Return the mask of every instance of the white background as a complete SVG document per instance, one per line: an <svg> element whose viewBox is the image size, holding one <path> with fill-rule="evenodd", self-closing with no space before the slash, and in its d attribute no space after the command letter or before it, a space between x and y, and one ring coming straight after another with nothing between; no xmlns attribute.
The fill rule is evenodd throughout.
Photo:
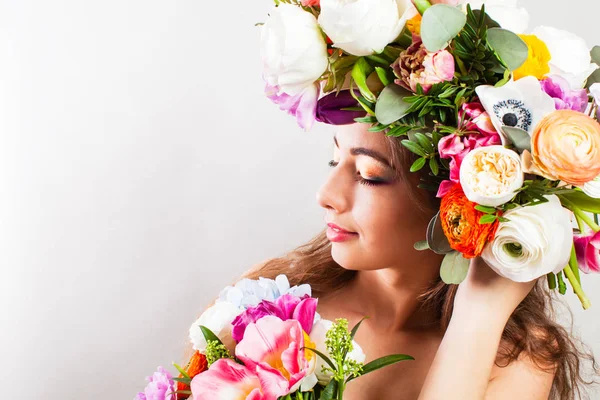
<svg viewBox="0 0 600 400"><path fill-rule="evenodd" d="M0 0L0 378L3 398L36 399L132 399L158 365L169 367L174 360L180 363L189 325L222 287L232 282L242 271L267 258L278 256L305 242L323 227L323 214L315 202L315 193L328 172L327 163L331 157L331 130L321 125L307 134L263 96L256 22L264 21L271 1L108 0L97 2L76 0L34 1ZM542 23L567 29L586 38L589 45L600 43L597 21L600 7L594 0L552 1L522 0L533 14L532 27ZM575 311L575 326L600 357L600 276L586 277L585 286L595 307L583 314L572 292L568 297Z"/></svg>

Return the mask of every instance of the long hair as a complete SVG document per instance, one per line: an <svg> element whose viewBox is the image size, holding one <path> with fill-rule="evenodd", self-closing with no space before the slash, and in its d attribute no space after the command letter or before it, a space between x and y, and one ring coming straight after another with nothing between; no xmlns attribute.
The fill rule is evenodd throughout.
<svg viewBox="0 0 600 400"><path fill-rule="evenodd" d="M540 279L534 288L514 311L504 329L496 363L500 367L506 366L517 359L523 353L527 354L541 370L555 372L550 400L572 400L582 397L586 386L593 384L600 370L592 353L578 338L568 332L557 320L555 305L556 295L545 288L545 280ZM309 241L283 256L268 260L245 274L244 278L256 279L262 277L274 279L278 275L283 273L287 275L291 285L307 283L312 286L313 294L318 297L340 290L356 276L356 271L346 270L334 261L331 255L331 244L323 230ZM396 138L386 136L392 155L392 165L400 177L410 184L413 189L407 192L421 212L433 216L439 208L439 200L432 194L422 189L417 188L417 182L426 175L407 173L413 160L412 154L405 150ZM452 316L454 300L457 290L457 285L446 285L439 277L419 298L423 306L430 310L436 316L441 328L445 331ZM584 361L591 363L592 377L589 381L585 379Z"/></svg>

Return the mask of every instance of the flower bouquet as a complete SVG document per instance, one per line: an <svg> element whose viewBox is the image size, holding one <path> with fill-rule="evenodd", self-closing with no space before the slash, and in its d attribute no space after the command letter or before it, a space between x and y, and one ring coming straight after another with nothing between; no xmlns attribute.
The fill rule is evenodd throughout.
<svg viewBox="0 0 600 400"><path fill-rule="evenodd" d="M395 363L413 358L406 355L390 355L365 364L365 355L360 347L353 339L362 321L349 331L347 319L339 319L334 322L322 319L316 312L318 300L311 296L310 285L290 287L286 275L280 275L275 279L243 280L223 290L213 306L207 310L190 327L190 338L195 352L185 367L175 366L180 374L176 379L162 367L148 379L149 383L144 392L139 392L135 400L177 400L181 399L208 400L248 399L253 400L321 400L342 399L347 383L365 374Z"/></svg>
<svg viewBox="0 0 600 400"><path fill-rule="evenodd" d="M433 191L441 201L441 208L428 227L425 240L414 245L419 250L429 249L445 256L440 273L445 282L458 285L466 276L471 259L479 256L500 275L521 283L547 275L549 288L566 294L567 280L586 310L591 305L582 288L580 273L600 272L600 127L597 110L600 103L600 46L589 49L583 40L570 32L543 26L528 31L529 14L514 1L414 0L276 0L276 5L261 28L262 56L267 96L282 109L295 116L300 126L308 130L315 121L338 125L356 122L370 124L368 131L401 138L402 144L414 155L410 172L420 171L423 188Z"/></svg>

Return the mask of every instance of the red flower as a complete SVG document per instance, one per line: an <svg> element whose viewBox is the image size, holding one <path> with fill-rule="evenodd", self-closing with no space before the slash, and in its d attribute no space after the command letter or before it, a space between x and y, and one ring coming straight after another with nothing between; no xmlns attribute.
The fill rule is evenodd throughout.
<svg viewBox="0 0 600 400"><path fill-rule="evenodd" d="M189 377L193 379L194 377L208 369L208 365L206 357L198 351L196 351L188 363L188 364L184 370ZM190 386L186 384L181 382L177 382L177 391L190 391ZM187 399L191 395L187 394L177 393L177 400ZM183 378L183 374L179 374L179 378Z"/></svg>

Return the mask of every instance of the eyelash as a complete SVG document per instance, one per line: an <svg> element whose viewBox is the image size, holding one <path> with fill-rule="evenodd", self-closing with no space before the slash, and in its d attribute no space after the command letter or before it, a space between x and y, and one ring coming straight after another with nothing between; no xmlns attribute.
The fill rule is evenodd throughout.
<svg viewBox="0 0 600 400"><path fill-rule="evenodd" d="M361 178L356 178L356 182L357 181L361 184L363 184L369 186L377 186L385 184L385 182L381 181L368 180L359 175L360 177ZM338 165L338 163L333 160L332 160L327 164L332 168Z"/></svg>

